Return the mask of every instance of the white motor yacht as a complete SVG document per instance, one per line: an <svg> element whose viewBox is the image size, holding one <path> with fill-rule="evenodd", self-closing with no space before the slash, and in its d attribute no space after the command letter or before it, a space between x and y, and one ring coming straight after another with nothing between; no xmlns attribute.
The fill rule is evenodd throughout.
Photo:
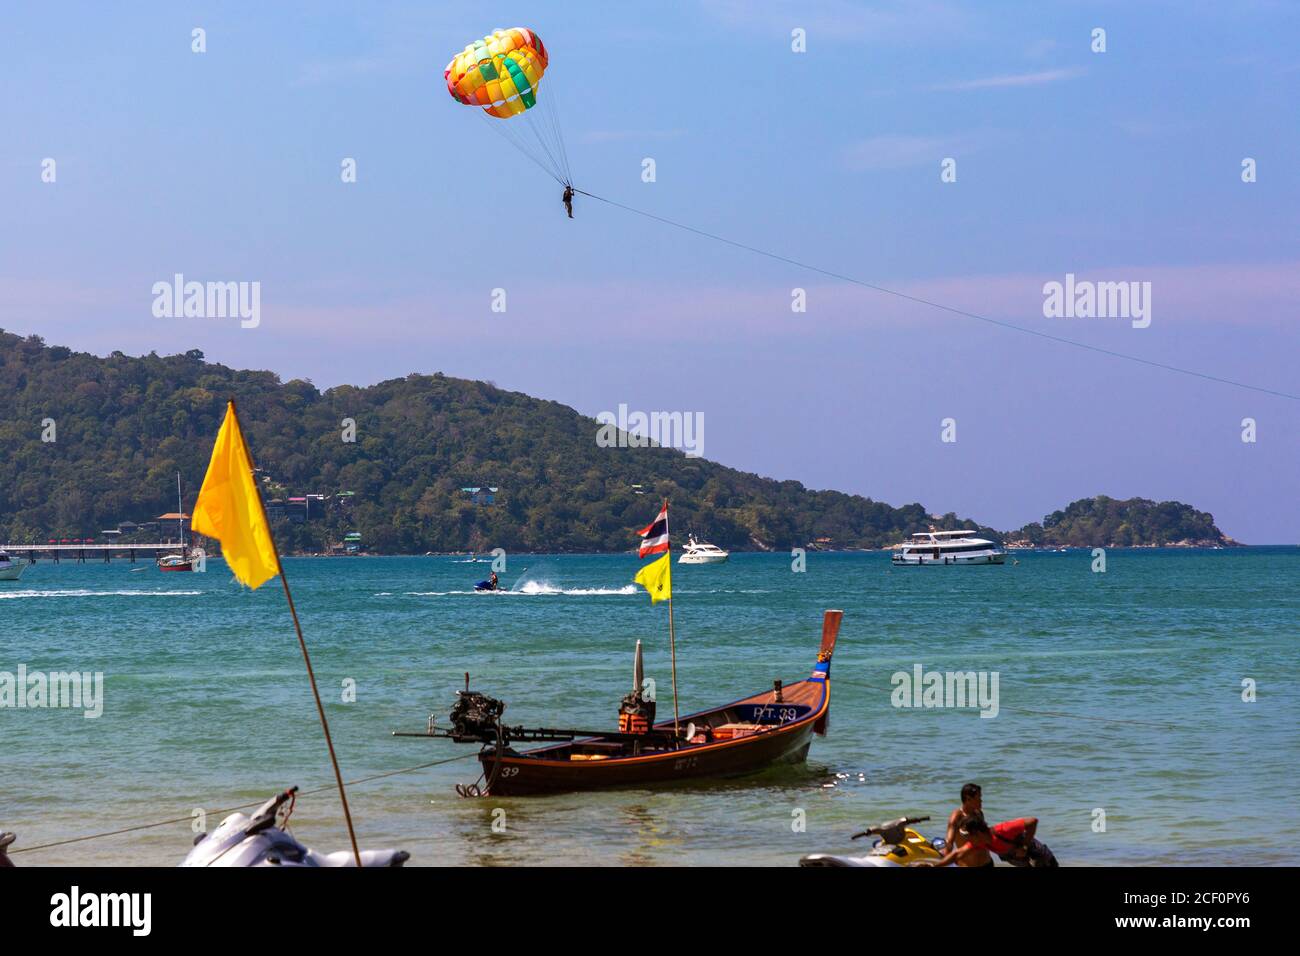
<svg viewBox="0 0 1300 956"><path fill-rule="evenodd" d="M18 558L13 558L6 552L0 549L0 581L17 581L31 562Z"/></svg>
<svg viewBox="0 0 1300 956"><path fill-rule="evenodd" d="M679 564L708 564L725 562L729 557L729 552L706 542L699 542L693 534L688 536L687 543L679 559Z"/></svg>
<svg viewBox="0 0 1300 956"><path fill-rule="evenodd" d="M905 541L893 547L892 561L893 565L907 565L1004 564L1005 552L992 541L974 536L971 531L934 531L914 533Z"/></svg>

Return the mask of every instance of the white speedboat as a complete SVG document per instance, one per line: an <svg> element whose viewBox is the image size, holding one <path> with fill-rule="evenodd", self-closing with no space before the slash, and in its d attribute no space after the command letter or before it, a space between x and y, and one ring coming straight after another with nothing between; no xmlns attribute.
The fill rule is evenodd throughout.
<svg viewBox="0 0 1300 956"><path fill-rule="evenodd" d="M1005 552L992 541L974 536L971 531L931 531L912 534L907 540L893 547L892 565L907 565L1004 564Z"/></svg>
<svg viewBox="0 0 1300 956"><path fill-rule="evenodd" d="M0 550L0 581L15 581L19 579L27 567L31 563L20 558L16 559L12 558L7 552Z"/></svg>
<svg viewBox="0 0 1300 956"><path fill-rule="evenodd" d="M688 539L682 554L679 558L679 564L708 564L725 562L729 556L728 552L712 544L698 541L693 535L688 535Z"/></svg>

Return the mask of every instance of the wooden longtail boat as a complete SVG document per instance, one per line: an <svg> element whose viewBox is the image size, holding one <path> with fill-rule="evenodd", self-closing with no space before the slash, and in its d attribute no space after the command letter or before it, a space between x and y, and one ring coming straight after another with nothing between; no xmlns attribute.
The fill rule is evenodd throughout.
<svg viewBox="0 0 1300 956"><path fill-rule="evenodd" d="M639 733L590 734L586 732L503 727L498 718L505 705L466 690L466 698L490 704L491 723L478 722L470 731L459 721L455 730L438 732L430 725L428 732L400 736L434 736L485 744L479 755L486 784L457 789L468 795L517 796L662 784L689 779L746 775L777 763L799 763L805 759L814 734L825 735L829 726L830 665L843 611L827 610L824 617L820 649L810 677L786 686L777 681L771 689L717 708L683 716L675 727L673 720L659 722ZM564 742L521 752L512 749L511 740L560 740Z"/></svg>

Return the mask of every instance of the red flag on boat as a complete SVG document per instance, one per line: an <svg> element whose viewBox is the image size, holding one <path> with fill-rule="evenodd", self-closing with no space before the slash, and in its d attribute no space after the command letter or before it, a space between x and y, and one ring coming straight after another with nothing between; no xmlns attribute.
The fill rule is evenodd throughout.
<svg viewBox="0 0 1300 956"><path fill-rule="evenodd" d="M668 523L668 503L665 502L660 512L654 521L639 532L642 539L639 550L639 557L644 558L649 555L660 554L670 550Z"/></svg>

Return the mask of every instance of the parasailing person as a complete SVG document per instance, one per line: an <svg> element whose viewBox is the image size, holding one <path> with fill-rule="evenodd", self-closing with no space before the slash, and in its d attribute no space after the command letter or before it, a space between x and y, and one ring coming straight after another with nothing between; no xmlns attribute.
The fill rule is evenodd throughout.
<svg viewBox="0 0 1300 956"><path fill-rule="evenodd" d="M569 218L573 218L572 202L576 192L551 83L546 94L540 92L541 82L548 69L550 57L539 36L528 28L516 27L498 30L469 44L449 62L444 73L447 89L452 98L464 105L476 108L494 130L564 187L562 200Z"/></svg>

